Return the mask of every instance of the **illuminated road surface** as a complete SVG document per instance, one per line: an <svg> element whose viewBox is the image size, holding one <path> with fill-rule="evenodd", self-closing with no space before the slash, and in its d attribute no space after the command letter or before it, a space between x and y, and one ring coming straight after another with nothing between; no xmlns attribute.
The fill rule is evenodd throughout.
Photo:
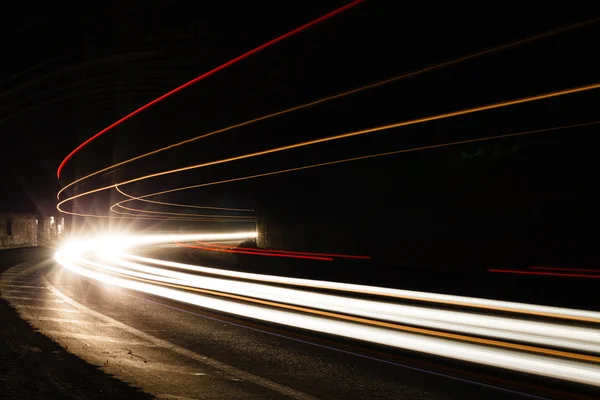
<svg viewBox="0 0 600 400"><path fill-rule="evenodd" d="M244 273L135 255L137 247L163 243L222 240L228 237L187 236L145 237L84 241L56 253L56 259L63 266L41 280L16 270L2 276L2 295L20 306L20 311L33 319L49 335L71 349L81 347L83 358L156 395L216 398L281 397L304 398L437 398L512 398L517 395L392 365L421 353L424 359L414 364L420 368L465 377L456 364L478 365L487 382L498 386L527 389L549 378L559 386L575 385L586 393L600 385L600 313L455 296ZM322 346L356 352L385 362L352 355ZM431 368L440 359L445 367ZM237 235L240 240L253 233Z"/></svg>

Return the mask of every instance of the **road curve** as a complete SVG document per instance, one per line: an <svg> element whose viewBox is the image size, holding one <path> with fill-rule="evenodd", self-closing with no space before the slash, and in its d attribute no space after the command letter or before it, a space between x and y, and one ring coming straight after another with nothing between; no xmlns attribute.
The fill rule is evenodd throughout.
<svg viewBox="0 0 600 400"><path fill-rule="evenodd" d="M27 262L3 272L0 282L2 296L11 302L25 319L73 353L125 381L140 387L158 398L343 398L347 399L382 398L430 399L465 398L507 399L527 397L516 392L534 391L546 398L592 398L587 384L582 391L567 386L549 385L542 391L545 381L520 375L513 372L500 373L492 367L464 368L464 364L441 359L437 356L419 355L405 349L397 350L384 345L307 330L300 326L292 327L270 321L258 321L245 315L236 315L151 294L108 285L70 271L51 262L40 264ZM593 357L589 360L561 358L571 363L584 363L595 371L596 365L592 349L560 349L561 352ZM587 331L581 330L573 345L591 343L596 337L585 337ZM204 293L206 301L216 301L218 296ZM229 299L237 304L247 303L247 299ZM272 299L268 301L280 301L289 306L290 299ZM349 315L348 310L338 309L339 314ZM351 307L371 311L367 308L356 307L357 303L350 303ZM387 331L396 332L388 327L375 327ZM255 299L260 295L256 290L251 297ZM378 323L390 317L379 316ZM233 284L227 291L236 290ZM277 306L261 305L272 309Z"/></svg>

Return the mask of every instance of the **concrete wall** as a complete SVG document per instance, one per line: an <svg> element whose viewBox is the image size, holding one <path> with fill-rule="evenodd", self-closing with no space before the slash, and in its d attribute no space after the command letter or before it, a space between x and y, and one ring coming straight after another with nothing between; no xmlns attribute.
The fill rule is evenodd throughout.
<svg viewBox="0 0 600 400"><path fill-rule="evenodd" d="M58 217L50 216L39 220L38 239L39 244L49 244L54 242L64 233L65 229L65 223L63 217Z"/></svg>
<svg viewBox="0 0 600 400"><path fill-rule="evenodd" d="M33 214L11 213L0 213L0 249L5 249L43 245L48 245L57 241L60 236L64 233L65 225L63 217L40 217Z"/></svg>
<svg viewBox="0 0 600 400"><path fill-rule="evenodd" d="M9 213L0 213L0 249L4 249L20 247L33 246L37 245L37 232L38 230L35 215Z"/></svg>

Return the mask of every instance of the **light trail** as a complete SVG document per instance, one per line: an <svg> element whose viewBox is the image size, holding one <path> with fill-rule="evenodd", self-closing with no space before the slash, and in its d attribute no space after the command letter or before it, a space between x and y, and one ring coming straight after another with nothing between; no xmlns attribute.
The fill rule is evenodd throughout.
<svg viewBox="0 0 600 400"><path fill-rule="evenodd" d="M225 220L231 217L233 221L238 220L250 220L256 218L253 216L232 216L212 214L200 214L180 213L160 212L126 207L119 203L115 203L108 209L113 212L120 214L129 214L115 210L116 207L131 211L153 214L172 215L190 217L198 217L221 218ZM246 212L251 210L246 209L224 208L201 206L197 206L197 208L204 209L210 209L220 211L241 211ZM132 200L137 200L136 198L127 194L118 187L116 184L115 188L118 192ZM176 203L167 203L172 205ZM178 206L184 206L183 204Z"/></svg>
<svg viewBox="0 0 600 400"><path fill-rule="evenodd" d="M175 192L220 184L230 183L245 180L252 179L293 172L309 169L350 162L365 160L380 157L395 155L399 154L453 146L471 143L487 141L553 131L565 129L570 129L595 125L600 124L600 121L592 121L592 122L527 131L513 133L474 139L465 140L398 150L355 157L309 165L247 176L218 181L199 184L175 188L152 193L136 197L125 195L131 199L120 201L114 205L123 204L130 201L137 200L148 201L146 198Z"/></svg>
<svg viewBox="0 0 600 400"><path fill-rule="evenodd" d="M154 204L164 205L171 206L188 208L205 209L209 209L221 211L228 211L251 212L255 211L251 209L229 208L218 207L206 206L201 206L195 205L174 203L155 201L135 197L123 191L118 185L115 185L115 189L124 196L129 198L128 202L136 200ZM114 205L120 204L119 202Z"/></svg>
<svg viewBox="0 0 600 400"><path fill-rule="evenodd" d="M147 203L162 205L166 206L187 208L204 209L218 210L227 211L253 212L255 211L251 209L243 209L229 208L206 206L202 206L190 204L173 203L167 202L149 200L145 199L131 198L131 200L138 200ZM115 189L119 190L118 186L116 186Z"/></svg>
<svg viewBox="0 0 600 400"><path fill-rule="evenodd" d="M242 160L308 146L357 136L382 131L455 117L527 103L572 94L593 90L600 88L600 83L592 84L536 95L464 109L410 120L366 129L346 133L284 146L214 161L168 170L146 175L121 182L87 191L70 197L58 203L57 208L60 212L68 213L60 207L65 203L87 195L107 190L114 189L116 185L121 186L153 178L200 168Z"/></svg>
<svg viewBox="0 0 600 400"><path fill-rule="evenodd" d="M236 220L249 220L256 219L252 216L241 216L225 215L203 214L179 213L169 212L155 211L139 209L132 208L116 204L117 207L130 211L152 214L167 216L174 216L197 217L203 217L207 219L212 219L216 218ZM111 206L111 211L115 211L112 208Z"/></svg>
<svg viewBox="0 0 600 400"><path fill-rule="evenodd" d="M105 235L86 237L70 241L61 248L61 250L73 256L78 256L87 252L95 252L99 254L120 254L126 250L137 246L161 244L171 243L179 241L184 242L200 240L239 240L256 238L257 234L256 231L245 231L241 232L215 233L164 234L132 235Z"/></svg>
<svg viewBox="0 0 600 400"><path fill-rule="evenodd" d="M482 312L458 311L438 307L400 304L386 296L382 299L361 299L352 295L373 293L369 286L343 284L227 271L140 257L124 252L134 250L139 246L166 242L174 237L166 236L118 238L87 241L83 249L77 245L59 250L54 256L63 267L90 279L226 313L328 334L517 371L596 386L600 386L600 357L591 354L600 352L600 331L597 325L586 327L554 322L530 320L531 313L503 317ZM553 309L555 314L576 315L595 315L597 324L599 313L517 303L497 302L510 305L513 310L527 310L532 308ZM328 286L351 288L342 295L314 292L305 288ZM377 292L395 291L433 298L444 295L375 288ZM495 302L491 300L462 297L462 303L471 303L476 307L483 301ZM230 279L252 275L254 282ZM194 240L220 240L212 235ZM246 232L237 236L252 236L256 233ZM304 288L299 287L298 282L305 282ZM113 243L126 244L114 248ZM230 237L221 234L222 239Z"/></svg>
<svg viewBox="0 0 600 400"><path fill-rule="evenodd" d="M96 171L83 177L76 179L59 190L57 194L57 199L60 199L61 193L70 187L82 181L99 174L143 158L190 143L207 137L219 134L235 129L272 118L334 100L386 85L395 82L458 64L501 51L506 50L544 38L598 22L600 18L594 18L585 21L550 31L545 32L504 44L473 53L454 59L406 73L381 81L356 88L334 95L297 106L250 120L188 139L145 153L111 165Z"/></svg>
<svg viewBox="0 0 600 400"><path fill-rule="evenodd" d="M138 261L143 263L192 272L267 283L280 284L324 290L328 290L389 298L480 309L519 314L525 314L535 316L595 323L600 323L600 312L579 310L494 300L424 292L394 289L362 285L295 278L231 271L150 258L126 253L121 253L122 259Z"/></svg>
<svg viewBox="0 0 600 400"><path fill-rule="evenodd" d="M238 219L214 217L213 218L184 216L165 216L157 215L143 216L145 215L116 210L117 204L115 204L110 207L110 211L120 215L124 215L126 217L116 216L90 215L79 213L70 214L83 217L89 216L97 218L122 219L134 219L157 220L165 220L189 222L253 222L255 219Z"/></svg>
<svg viewBox="0 0 600 400"><path fill-rule="evenodd" d="M372 258L369 256L355 255L341 254L322 253L308 252L290 251L280 250L275 250L257 249L240 247L236 247L236 249L251 251L269 252L274 253L291 254L300 255L319 256L339 258L362 259L367 260ZM228 248L232 246L220 245L211 243L210 246L219 248ZM202 242L196 241L201 245L209 246L208 244Z"/></svg>
<svg viewBox="0 0 600 400"><path fill-rule="evenodd" d="M255 250L249 251L241 249L225 249L217 247L203 246L197 246L176 242L180 246L189 248L200 249L210 251L215 251L227 253L233 253L251 255L255 255L275 257L289 258L304 259L324 261L333 261L333 257L315 256L302 255L292 254L281 254L268 252L264 252L259 250Z"/></svg>
<svg viewBox="0 0 600 400"><path fill-rule="evenodd" d="M600 275L579 274L571 273L546 272L536 271L509 270L499 269L488 269L488 272L497 273L506 273L511 274L530 275L549 276L566 277L585 278L592 279L600 279Z"/></svg>
<svg viewBox="0 0 600 400"><path fill-rule="evenodd" d="M236 290L235 284L230 281L212 281L208 278L189 275L183 279L175 279L160 276L161 270L157 272L135 263L119 263L130 268L126 269L111 266L79 258L78 263L102 272L109 272L121 277L202 293L269 306L310 313L399 330L453 339L521 350L593 362L600 362L599 357L578 354L473 337L418 328L379 321L385 319L417 325L423 325L456 331L462 330L460 324L446 324L422 318L407 317L381 313L380 308L387 306L381 303L358 300L363 303L372 305L370 317L378 319L357 318L347 314L361 315L366 312L359 307L355 309L357 300L305 292L292 293L289 289L280 289L256 284L254 290L244 283L245 288ZM599 332L590 329L586 336L590 344L564 339L559 333L562 326L541 326L546 329L547 338L524 334L511 334L494 329L468 328L463 330L481 335L498 336L507 339L519 340L596 352L598 351L600 342ZM497 325L509 323L515 324L515 320L499 319ZM412 314L422 314L422 308L408 307L414 309ZM133 272L129 269L140 270L148 269L150 273ZM195 285L189 278L195 278L202 286ZM325 308L334 312L318 310ZM448 315L445 319L450 319L454 315ZM526 330L523 325L520 330ZM327 297L334 299L328 301Z"/></svg>
<svg viewBox="0 0 600 400"><path fill-rule="evenodd" d="M572 268L550 267L545 267L531 266L530 269L535 270L547 270L556 271L577 272L583 272L600 273L600 269L594 269L576 268Z"/></svg>
<svg viewBox="0 0 600 400"><path fill-rule="evenodd" d="M303 31L351 8L363 2L365 0L355 0L350 3L293 30L243 54L203 74L188 82L166 93L118 120L94 135L82 143L66 156L57 169L57 178L60 178L61 172L68 161L79 151L88 144L105 133L129 119L163 100L184 89L240 61L269 47L287 38Z"/></svg>
<svg viewBox="0 0 600 400"><path fill-rule="evenodd" d="M161 220L184 221L207 222L215 220L199 219L181 218L171 217L173 218L165 217L158 217L160 216L150 217L138 216L130 213L126 213L116 212L125 216L112 216L102 215L86 214L74 212L67 212L67 214L75 216L84 217L98 218L109 219L115 219L122 220L120 219L143 220Z"/></svg>

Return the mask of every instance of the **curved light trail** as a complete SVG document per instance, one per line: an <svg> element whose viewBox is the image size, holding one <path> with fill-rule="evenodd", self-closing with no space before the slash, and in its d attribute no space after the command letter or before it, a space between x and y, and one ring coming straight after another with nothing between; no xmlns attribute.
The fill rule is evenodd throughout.
<svg viewBox="0 0 600 400"><path fill-rule="evenodd" d="M236 249L242 250L255 251L259 251L263 253L274 253L294 255L302 255L317 256L339 258L362 259L367 260L372 258L369 256L355 255L324 253L306 252L278 250L257 249L249 248L245 248L237 246ZM231 248L231 246L228 246L211 243L210 246L214 248ZM208 244L203 242L197 241L201 246L209 246Z"/></svg>
<svg viewBox="0 0 600 400"><path fill-rule="evenodd" d="M488 272L495 273L503 273L523 275L553 276L568 277L580 278L593 279L600 279L600 275L594 275L577 273L555 272L528 271L516 270L494 269L488 269Z"/></svg>
<svg viewBox="0 0 600 400"><path fill-rule="evenodd" d="M124 218L125 219L136 219L147 220L168 221L193 222L253 222L253 220L238 220L224 217L222 218L218 217L210 218L205 217L185 216L148 215L144 215L143 213L136 213L124 212L116 210L111 206L110 210L116 214L122 215L126 217L116 216L107 216L107 218L118 219ZM77 216L85 217L85 214L81 214ZM97 216L101 218L105 216Z"/></svg>
<svg viewBox="0 0 600 400"><path fill-rule="evenodd" d="M118 167L146 157L190 143L194 141L272 118L320 104L354 94L386 85L395 82L454 65L497 52L509 49L541 39L598 22L600 18L596 17L589 20L548 31L528 37L473 53L454 59L403 74L371 84L363 86L294 107L223 128L176 143L142 154L120 162L116 163L75 180L66 185L58 191L57 198L60 199L61 193L76 184L91 177Z"/></svg>
<svg viewBox="0 0 600 400"><path fill-rule="evenodd" d="M121 204L124 202L119 202L110 206L109 211L119 214L124 214L129 215L129 213L117 211L116 208L137 212L142 214L145 213L153 215L174 216L172 215L191 218L200 217L204 217L216 219L218 218L226 222L230 218L232 222L246 220L252 220L256 218L253 216L224 215L214 214L202 214L180 213L163 212L140 209L130 207L126 207ZM201 206L194 206L191 208L204 209L208 209L218 211L234 211L247 212L252 210L247 209ZM116 184L115 189L121 194L128 198L128 200L133 201L138 199L126 193L119 188ZM154 202L150 201L150 203L181 207L187 207L187 205L183 204L159 202Z"/></svg>
<svg viewBox="0 0 600 400"><path fill-rule="evenodd" d="M56 261L66 269L92 280L229 314L304 330L510 370L593 386L600 387L600 312L362 285L232 271L145 257L134 253L161 244L175 244L196 249L328 261L341 257L365 259L370 257L255 249L219 245L211 241L257 238L256 231L222 234L132 235L109 237L93 237L66 243L55 255ZM182 213L147 210L124 206L126 202L139 201L168 206L225 211L253 211L152 201L145 198L178 191L390 155L593 125L599 121L445 143L355 157L166 190L141 196L133 196L123 191L120 186L165 175L231 162L360 135L516 105L600 88L600 83L454 111L341 134L146 175L74 195L58 203L58 210L68 214L88 217L146 219L188 221L252 221L252 216ZM242 126L463 61L596 21L592 20L531 37L397 77L222 129L159 149L107 167L70 183L57 194L83 180L102 172L186 143ZM222 69L271 45L362 2L358 0L236 58L177 88L129 114L81 144L63 160L57 172L58 176L70 158L95 138L165 98ZM109 210L126 217L93 215L65 211L60 207L69 201L113 188L127 198L112 205ZM530 267L536 271L489 270L495 272L573 276L550 268Z"/></svg>
<svg viewBox="0 0 600 400"><path fill-rule="evenodd" d="M149 108L161 101L215 73L228 67L279 42L287 38L303 31L310 27L322 22L363 2L365 0L355 0L350 3L327 14L295 29L264 44L241 55L209 71L186 83L166 93L134 111L115 122L94 135L82 143L66 156L57 169L57 178L60 178L61 172L68 161L79 151L88 144L100 136L136 115Z"/></svg>
<svg viewBox="0 0 600 400"><path fill-rule="evenodd" d="M205 242L218 239L205 234L204 238L178 235L178 240L171 236L141 236L95 239L65 247L56 253L55 258L63 267L90 279L222 312L296 328L450 358L600 387L600 313L588 311L410 291L228 271L137 256L131 253L142 246L175 241L198 240ZM457 302L467 306L467 310L448 309L443 306ZM403 297L426 302L422 304L402 304ZM335 293L318 293L313 288L331 288ZM236 233L238 238L256 236L251 232ZM586 321L578 326L567 323L571 319ZM498 315L497 310L510 310L511 316ZM536 316L552 316L553 320L535 320ZM366 294L373 296L369 300L359 297Z"/></svg>
<svg viewBox="0 0 600 400"><path fill-rule="evenodd" d="M600 323L600 312L568 309L557 307L544 306L468 297L379 287L333 282L276 276L225 270L150 258L123 252L121 254L123 259L136 261L147 264L167 267L195 273L206 274L266 283L283 284L294 286L311 288L384 297L392 299L397 299L478 309L491 310L498 312L521 314L543 317L596 323Z"/></svg>
<svg viewBox="0 0 600 400"><path fill-rule="evenodd" d="M145 213L164 216L171 216L194 217L202 217L208 219L214 218L218 218L236 220L251 220L255 218L252 216L241 216L225 215L203 214L182 213L178 213L157 211L138 209L124 206L119 204L114 204L116 205L110 207L111 211L116 212L113 208L114 206L130 211L141 213Z"/></svg>
<svg viewBox="0 0 600 400"><path fill-rule="evenodd" d="M600 273L600 269L575 268L550 267L531 266L530 269L535 270L548 270L557 271L578 272L585 272L596 273Z"/></svg>
<svg viewBox="0 0 600 400"><path fill-rule="evenodd" d="M123 193L117 184L115 188L121 193L130 198L116 203L111 207L129 202L134 200L161 204L165 204L184 207L187 205L181 205L174 203L168 203L146 200L150 197L208 186L258 178L280 174L327 166L349 162L365 160L374 158L394 155L411 152L420 151L486 141L496 140L500 139L554 131L584 127L600 124L600 121L592 121L592 122L554 127L493 136L438 144L398 150L373 154L320 163L297 167L230 179L174 188L152 193L136 197Z"/></svg>
<svg viewBox="0 0 600 400"><path fill-rule="evenodd" d="M219 247L215 247L208 245L197 246L191 245L187 245L179 242L175 242L180 246L185 247L205 250L209 251L213 251L229 253L233 253L251 255L257 255L261 256L274 257L291 258L312 260L325 261L333 261L333 257L305 255L276 253L276 252L262 251L258 249L244 250L236 247L235 249Z"/></svg>
<svg viewBox="0 0 600 400"><path fill-rule="evenodd" d="M141 201L153 204L163 205L175 207L193 208L200 209L208 209L222 211L228 211L251 212L255 211L251 209L229 208L219 207L205 206L201 206L189 204L172 203L168 202L154 201L141 198L133 196L123 191L118 185L115 185L115 189L124 196L128 198L127 202L132 201ZM117 204L121 204L124 202L120 202Z"/></svg>
<svg viewBox="0 0 600 400"><path fill-rule="evenodd" d="M117 183L120 186L148 179L191 170L255 157L313 145L391 129L456 117L510 106L532 102L572 94L579 93L600 88L600 82L573 88L500 102L435 115L356 131L298 143L242 155L214 161L154 173ZM102 187L87 191L70 197L62 201L57 204L57 209L62 212L68 213L60 207L65 203L87 195L113 189L115 184L111 185Z"/></svg>
<svg viewBox="0 0 600 400"><path fill-rule="evenodd" d="M161 191L134 198L140 200L146 197L154 196L184 190L251 179L296 171L349 162L369 159L379 157L424 150L439 148L463 144L506 138L565 129L589 126L599 124L600 120L585 123L527 131L481 138L471 139L446 143L392 151L344 159L305 166L281 170L260 174L194 185ZM88 214L74 213L61 209L62 205L67 202L83 196L115 188L121 185L138 181L146 178L142 177L132 180L123 182L82 193L59 202L57 209L63 213L73 215L85 217ZM101 218L104 216L89 214L89 216ZM133 199L129 199L116 203L121 204Z"/></svg>

